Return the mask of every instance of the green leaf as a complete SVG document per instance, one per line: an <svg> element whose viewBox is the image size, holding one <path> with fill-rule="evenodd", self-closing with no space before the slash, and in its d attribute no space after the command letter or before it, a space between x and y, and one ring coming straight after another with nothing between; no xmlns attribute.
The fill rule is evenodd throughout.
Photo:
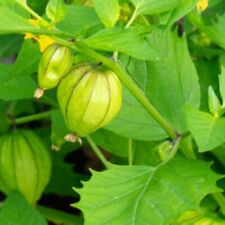
<svg viewBox="0 0 225 225"><path fill-rule="evenodd" d="M7 133L5 132L9 129L10 125L9 126L8 120L6 116L6 111L5 113L7 106L6 102L0 100L0 125L1 123L0 130L0 134L2 134Z"/></svg>
<svg viewBox="0 0 225 225"><path fill-rule="evenodd" d="M52 193L57 194L63 196L69 196L73 195L73 191L71 187L73 186L77 187L81 187L81 181L79 180L84 179L85 176L73 171L73 164L70 164L66 163L64 159L60 157L58 152L54 152L52 155L53 161L53 165L51 179L45 191L47 193Z"/></svg>
<svg viewBox="0 0 225 225"><path fill-rule="evenodd" d="M52 144L55 148L59 148L60 150L61 145L65 142L65 138L64 140L65 135L69 133L69 131L65 124L65 123L64 119L60 110L54 110L52 113L52 118L51 116L52 123L51 132L51 136Z"/></svg>
<svg viewBox="0 0 225 225"><path fill-rule="evenodd" d="M6 201L1 209L0 214L0 224L9 225L24 225L28 223L29 220L29 225L47 225L47 223L39 212L25 200L23 196L17 192L12 192L8 197Z"/></svg>
<svg viewBox="0 0 225 225"><path fill-rule="evenodd" d="M198 82L198 76L195 68L187 48L186 37L179 38L176 32L172 33L168 31L164 33L156 32L151 37L151 43L159 50L161 57L159 61L151 62L136 60L123 55L120 58L124 66L133 79L140 87L146 95L150 98L152 102L164 117L169 121L180 131L186 131L186 124L182 109L183 105L187 103L191 104L196 107L198 107L200 103L200 88ZM143 140L153 140L151 141L161 140L167 137L167 136L160 126L146 111L142 106L132 95L126 88L124 88L122 109L118 115L106 128L122 136L134 139Z"/></svg>
<svg viewBox="0 0 225 225"><path fill-rule="evenodd" d="M219 94L218 91L219 90L218 85L218 75L219 71L218 64L213 61L203 59L195 62L196 68L198 72L199 76L199 82L201 89L201 110L206 111L208 111L208 87L211 85L213 87L217 94Z"/></svg>
<svg viewBox="0 0 225 225"><path fill-rule="evenodd" d="M168 141L161 142L145 141L135 141L134 139L132 147L133 153L133 164L138 165L144 165L155 166L162 162L163 161L165 156L167 156L168 150L170 150L169 146L171 146L170 142Z"/></svg>
<svg viewBox="0 0 225 225"><path fill-rule="evenodd" d="M0 34L15 33L21 33L28 32L32 32L37 30L37 28L33 27L26 19L20 16L7 8L3 6L0 6Z"/></svg>
<svg viewBox="0 0 225 225"><path fill-rule="evenodd" d="M156 14L173 9L180 1L178 0L142 0L131 0L131 1L135 6L138 14L148 14L146 15Z"/></svg>
<svg viewBox="0 0 225 225"><path fill-rule="evenodd" d="M160 24L165 24L166 26L170 26L175 22L186 15L187 14L196 7L196 5L199 0L181 0L177 6L171 11L163 13L160 22L162 23Z"/></svg>
<svg viewBox="0 0 225 225"><path fill-rule="evenodd" d="M57 23L62 20L64 19L65 15L65 4L63 0L50 0L47 5L46 10L46 15L51 19L53 23Z"/></svg>
<svg viewBox="0 0 225 225"><path fill-rule="evenodd" d="M22 5L26 5L27 4L27 0L15 0L16 2Z"/></svg>
<svg viewBox="0 0 225 225"><path fill-rule="evenodd" d="M85 44L95 49L109 51L113 52L114 51L118 51L126 54L138 59L147 60L158 60L158 56L157 52L153 46L154 45L149 45L147 41L141 36L136 33L132 30L116 28L112 29L108 29L102 30L94 35L82 41L85 43Z"/></svg>
<svg viewBox="0 0 225 225"><path fill-rule="evenodd" d="M221 105L219 100L212 87L213 86L209 86L208 93L208 99L209 97L208 101L209 107L211 114L215 116L216 117L220 115L218 115L220 108L221 110Z"/></svg>
<svg viewBox="0 0 225 225"><path fill-rule="evenodd" d="M152 141L161 140L167 138L167 134L165 132L161 127L149 114L145 109L127 89L123 86L123 102L122 107L118 115L114 118L112 122L105 127L105 129L112 131L115 133L124 137L140 140L154 140ZM142 78L142 74L136 73L136 77L141 76Z"/></svg>
<svg viewBox="0 0 225 225"><path fill-rule="evenodd" d="M196 142L199 148L199 152L203 152L211 150L216 147L217 147L225 142L225 135L224 137L225 129L225 118L219 118L215 117L208 113L197 110L192 107L185 107L185 111L187 124L188 128Z"/></svg>
<svg viewBox="0 0 225 225"><path fill-rule="evenodd" d="M20 35L1 35L0 38L0 44L1 42L0 49L0 56L6 57L9 56L15 55L18 51L21 46L21 45L23 41L23 37Z"/></svg>
<svg viewBox="0 0 225 225"><path fill-rule="evenodd" d="M171 148L171 144L169 141L165 141L161 143L156 141L144 141L132 140L133 163L133 164L140 165L149 165L153 166L158 164L164 160L167 155L167 154ZM91 135L92 138L97 145L106 150L110 152L114 155L121 157L126 158L128 157L128 153L129 143L130 139L121 136L109 131L105 129L101 129ZM127 158L126 161L127 163Z"/></svg>
<svg viewBox="0 0 225 225"><path fill-rule="evenodd" d="M98 15L102 22L105 26L106 27L114 27L114 26L118 20L120 15L120 7L118 1L119 0L106 0L108 1L102 0L93 0L94 7Z"/></svg>
<svg viewBox="0 0 225 225"><path fill-rule="evenodd" d="M223 66L222 69L220 76L219 74L219 88L223 103L223 106L225 106L225 69Z"/></svg>
<svg viewBox="0 0 225 225"><path fill-rule="evenodd" d="M130 73L133 77L136 76L136 80L140 83L143 90L158 110L177 130L181 132L186 130L185 118L182 109L185 104L188 104L198 108L200 104L200 87L198 81L198 75L188 50L185 34L182 38L178 38L177 32L170 32L169 30L163 33L159 31L153 32L149 39L150 43L160 52L160 61L149 62L142 66L145 68L140 69L140 65L137 64L141 62L136 63L136 67L132 64L132 69ZM143 75L139 75L145 71L145 79L143 79ZM143 80L138 81L138 77Z"/></svg>
<svg viewBox="0 0 225 225"><path fill-rule="evenodd" d="M127 157L128 153L128 139L105 129L101 129L91 135L92 138L97 145L114 154L122 157Z"/></svg>
<svg viewBox="0 0 225 225"><path fill-rule="evenodd" d="M33 95L36 85L34 81L30 76L33 73L37 71L37 63L40 56L39 47L31 41L25 41L19 53L15 63L12 66L0 65L0 99L9 100L13 100L33 97Z"/></svg>
<svg viewBox="0 0 225 225"><path fill-rule="evenodd" d="M67 6L66 7L66 14L64 20L60 22L57 24L57 28L72 34L72 35L76 35L80 33L89 29L97 24L99 24L101 23L95 12L92 8L83 6L81 5L69 5Z"/></svg>
<svg viewBox="0 0 225 225"><path fill-rule="evenodd" d="M222 48L225 49L225 33L224 29L225 21L225 14L221 16L218 16L217 22L214 22L214 24L210 26L211 25L206 25L198 14L194 13L191 13L188 18L189 18L190 21L195 25L203 32L214 42Z"/></svg>
<svg viewBox="0 0 225 225"><path fill-rule="evenodd" d="M126 224L139 225L167 225L176 219L178 215L187 210L199 209L199 204L202 198L209 193L219 191L216 186L216 182L220 177L209 168L209 164L202 161L179 159L157 167L139 166L113 166L109 169L103 172L92 172L93 176L88 182L84 182L84 188L76 190L81 195L81 201L74 205L81 209L84 215L85 225L98 225L102 224L113 225L122 225Z"/></svg>

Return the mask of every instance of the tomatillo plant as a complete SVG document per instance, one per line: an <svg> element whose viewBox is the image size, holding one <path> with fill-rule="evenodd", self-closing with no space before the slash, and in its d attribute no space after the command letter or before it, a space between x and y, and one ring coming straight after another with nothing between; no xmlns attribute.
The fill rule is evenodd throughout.
<svg viewBox="0 0 225 225"><path fill-rule="evenodd" d="M22 0L0 2L0 187L2 197L0 216L0 224L23 225L28 222L33 225L59 224L70 225L146 225L225 224L224 172L225 168L224 146L225 140L225 62L224 58L225 40L224 30L225 12L223 0L212 1L204 0L160 0L156 1L150 0L73 0L69 1L57 0L42 1Z"/></svg>

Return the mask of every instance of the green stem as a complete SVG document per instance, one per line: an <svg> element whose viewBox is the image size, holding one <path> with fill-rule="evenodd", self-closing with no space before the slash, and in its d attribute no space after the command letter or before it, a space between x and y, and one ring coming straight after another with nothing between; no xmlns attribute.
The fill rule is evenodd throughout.
<svg viewBox="0 0 225 225"><path fill-rule="evenodd" d="M16 101L12 101L9 105L6 111L6 114L11 115L15 114L14 113L15 108L17 103Z"/></svg>
<svg viewBox="0 0 225 225"><path fill-rule="evenodd" d="M128 139L128 164L131 165L133 164L133 141L130 137L130 139Z"/></svg>
<svg viewBox="0 0 225 225"><path fill-rule="evenodd" d="M173 159L175 156L180 146L181 141L182 137L180 135L176 140L170 153L167 158L165 162L167 162Z"/></svg>
<svg viewBox="0 0 225 225"><path fill-rule="evenodd" d="M90 136L86 135L88 136L85 137L87 141L91 147L92 149L95 153L104 166L108 169L110 167L110 163L107 161L105 157L101 151L95 143Z"/></svg>
<svg viewBox="0 0 225 225"><path fill-rule="evenodd" d="M33 16L34 18L39 20L45 23L46 23L46 21L34 11L26 4L23 4L19 2L17 2L18 4Z"/></svg>
<svg viewBox="0 0 225 225"><path fill-rule="evenodd" d="M197 159L196 153L194 152L193 147L194 146L190 145L190 141L193 141L192 140L192 139L190 140L191 137L189 133L190 132L187 132L182 135L182 140L180 146L180 148L184 156L189 159Z"/></svg>
<svg viewBox="0 0 225 225"><path fill-rule="evenodd" d="M13 121L17 124L22 124L34 121L39 120L50 117L52 113L52 111L47 111L45 112L39 113L27 116L26 116L19 118L18 118Z"/></svg>
<svg viewBox="0 0 225 225"><path fill-rule="evenodd" d="M215 193L211 195L213 196L213 197L220 207L220 209L224 216L225 214L225 198L223 194L221 193Z"/></svg>
<svg viewBox="0 0 225 225"><path fill-rule="evenodd" d="M136 7L130 19L127 24L126 23L125 29L128 29L134 21L136 19L137 13L137 9ZM116 50L113 54L113 58L116 62L117 61L119 52L117 51Z"/></svg>
<svg viewBox="0 0 225 225"><path fill-rule="evenodd" d="M130 19L126 25L125 27L126 29L129 28L136 18L137 16L137 11L138 11L136 7Z"/></svg>
<svg viewBox="0 0 225 225"><path fill-rule="evenodd" d="M81 225L83 224L83 220L81 216L75 216L58 210L50 208L43 206L38 205L37 208L37 209L47 220L56 224L73 225Z"/></svg>

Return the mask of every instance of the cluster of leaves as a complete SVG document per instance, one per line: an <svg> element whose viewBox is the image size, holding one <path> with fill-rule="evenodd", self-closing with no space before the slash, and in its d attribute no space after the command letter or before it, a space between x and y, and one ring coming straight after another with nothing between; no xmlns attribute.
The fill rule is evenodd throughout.
<svg viewBox="0 0 225 225"><path fill-rule="evenodd" d="M81 200L73 206L82 210L85 225L140 225L199 224L204 222L210 224L225 224L225 197L221 192L224 186L224 181L218 173L225 173L225 158L223 142L225 144L225 73L225 33L225 6L223 0L210 0L207 10L201 13L196 9L199 0L95 0L89 1L76 0L68 1L66 5L63 0L12 0L0 0L0 135L9 132L14 125L28 128L39 134L50 145L57 149L61 148L60 152L51 152L53 160L53 174L45 193L52 193L62 196L75 196L74 187ZM95 60L122 72L118 75L123 83L123 104L119 115L109 124L91 135L92 143L108 151L111 157L111 162L106 170L102 172L91 171L90 179L80 187L80 179L87 179L86 175L73 172L72 166L65 162L65 157L70 153L77 150L80 146L64 144L64 136L68 133L56 100L55 90L47 91L44 97L38 101L34 100L33 95L36 88L37 67L41 54L37 41L23 39L26 32L37 36L44 35L75 50L74 55L74 63L90 60ZM9 195L0 212L0 224L24 225L28 220L30 225L43 225L48 224L40 212L50 221L67 224L82 224L80 217L70 218L59 212L46 211L42 208L33 209L18 192ZM29 21L33 17L39 20L39 26L32 25ZM124 79L121 74L129 75L129 79ZM51 117L51 124L46 116ZM73 46L71 39L75 41ZM84 146L88 144L84 141Z"/></svg>

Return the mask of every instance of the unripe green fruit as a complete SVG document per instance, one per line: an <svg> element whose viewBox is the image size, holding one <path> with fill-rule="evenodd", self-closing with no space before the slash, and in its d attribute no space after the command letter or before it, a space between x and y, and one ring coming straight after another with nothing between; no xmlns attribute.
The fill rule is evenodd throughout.
<svg viewBox="0 0 225 225"><path fill-rule="evenodd" d="M0 187L1 191L7 194L14 190L20 191L31 204L35 204L40 197L44 189L50 178L51 170L51 159L49 155L48 151L41 139L32 132L27 130L19 130L10 134L0 137Z"/></svg>
<svg viewBox="0 0 225 225"><path fill-rule="evenodd" d="M88 134L93 132L99 128L104 126L112 120L116 116L120 109L122 100L122 92L121 83L114 72L101 66L94 66L87 64L79 64L60 81L58 88L57 95L58 101L68 128L80 137L86 136Z"/></svg>
<svg viewBox="0 0 225 225"><path fill-rule="evenodd" d="M39 63L38 70L38 79L39 91L53 88L57 86L61 78L71 69L73 60L73 55L70 49L68 49L68 48L55 43L53 43L45 49ZM36 93L35 97L39 98L38 93Z"/></svg>

